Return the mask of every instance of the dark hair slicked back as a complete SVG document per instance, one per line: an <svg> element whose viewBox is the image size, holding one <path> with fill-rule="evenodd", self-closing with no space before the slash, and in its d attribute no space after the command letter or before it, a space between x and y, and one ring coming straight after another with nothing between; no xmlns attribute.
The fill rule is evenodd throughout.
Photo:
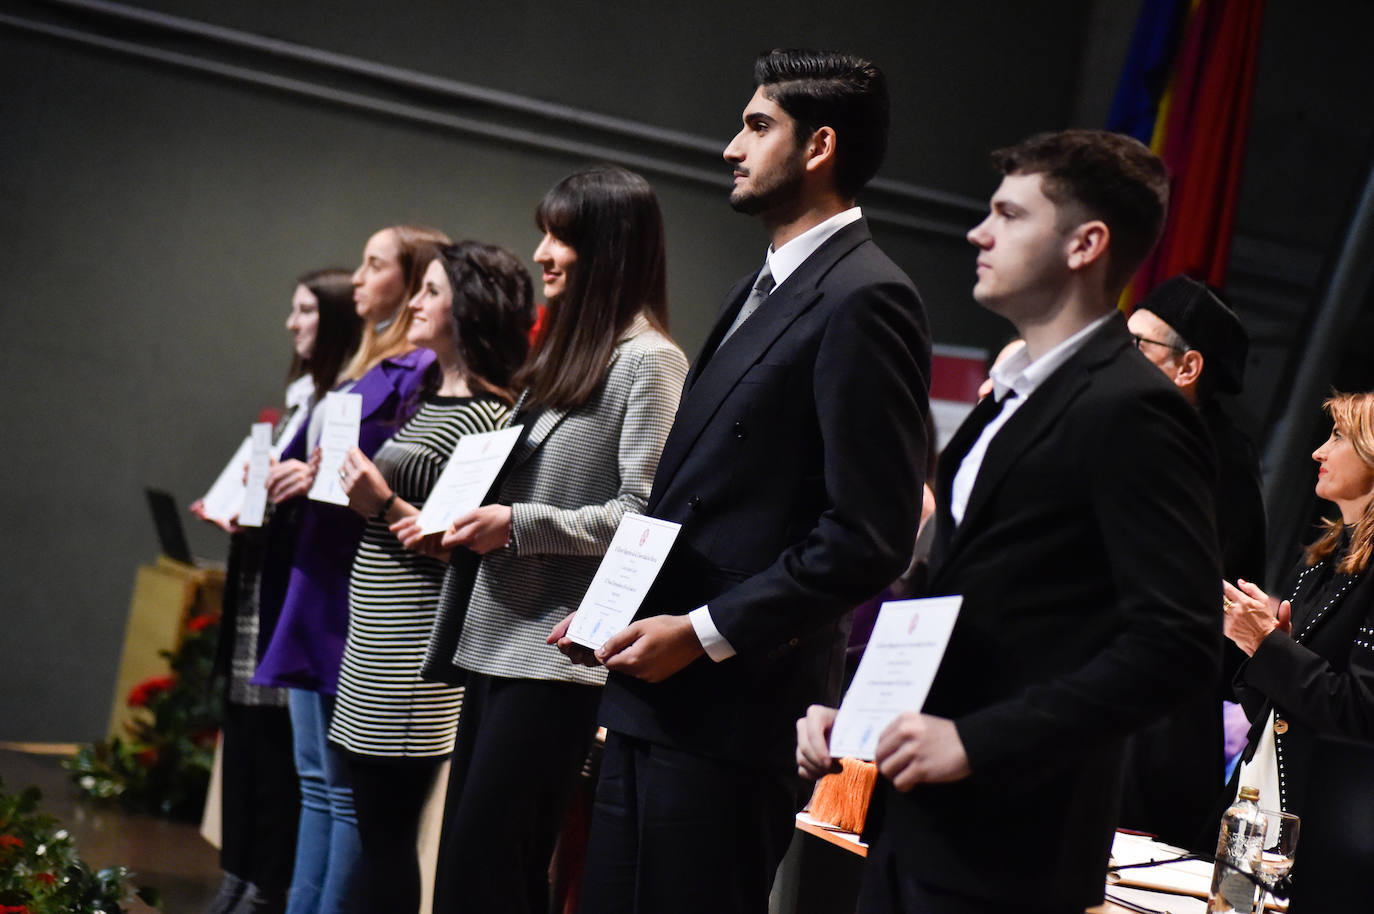
<svg viewBox="0 0 1374 914"><path fill-rule="evenodd" d="M1041 174L1043 194L1059 206L1078 204L1090 218L1103 220L1111 233L1108 282L1114 289L1121 289L1144 260L1160 236L1167 211L1169 195L1168 173L1161 159L1133 137L1101 130L1073 129L1039 134L992 154L993 165L1004 175Z"/></svg>
<svg viewBox="0 0 1374 914"><path fill-rule="evenodd" d="M754 65L755 84L763 88L766 96L795 120L798 143L804 142L814 131L827 126L836 131L835 188L844 196L853 198L877 172L886 154L890 114L886 77L878 67L864 58L832 51L776 49L759 56Z"/></svg>

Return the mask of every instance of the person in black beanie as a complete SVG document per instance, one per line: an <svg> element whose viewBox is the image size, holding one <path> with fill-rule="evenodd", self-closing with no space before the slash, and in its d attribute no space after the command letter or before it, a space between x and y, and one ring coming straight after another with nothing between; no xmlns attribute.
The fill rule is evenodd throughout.
<svg viewBox="0 0 1374 914"><path fill-rule="evenodd" d="M1264 582L1266 550L1266 516L1261 494L1258 456L1252 443L1223 407L1220 395L1238 394L1242 389L1249 340L1238 318L1208 286L1183 274L1164 281L1140 302L1127 323L1138 349L1169 378L1202 416L1217 456L1216 517L1225 579ZM1216 826L1211 816L1224 783L1222 700L1231 698L1231 680L1244 655L1228 643L1216 692L1199 696L1136 736L1128 756L1121 826L1150 832L1170 843L1187 847Z"/></svg>

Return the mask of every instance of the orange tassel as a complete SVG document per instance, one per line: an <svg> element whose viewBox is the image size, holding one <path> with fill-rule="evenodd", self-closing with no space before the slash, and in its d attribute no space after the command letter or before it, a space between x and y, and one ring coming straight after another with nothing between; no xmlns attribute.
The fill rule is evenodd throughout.
<svg viewBox="0 0 1374 914"><path fill-rule="evenodd" d="M849 832L862 833L870 798L877 778L877 769L875 763L849 758L840 759L842 767L842 772L825 776L817 783L812 800L810 813L813 818Z"/></svg>

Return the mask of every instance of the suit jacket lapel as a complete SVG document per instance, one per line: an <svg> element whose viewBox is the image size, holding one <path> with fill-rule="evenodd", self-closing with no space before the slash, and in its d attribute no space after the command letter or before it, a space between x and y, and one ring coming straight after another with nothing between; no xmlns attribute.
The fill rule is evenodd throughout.
<svg viewBox="0 0 1374 914"><path fill-rule="evenodd" d="M722 339L748 295L757 273L743 278L736 283L727 294L714 326L689 370L684 386L684 394L691 389L696 380L719 347Z"/></svg>
<svg viewBox="0 0 1374 914"><path fill-rule="evenodd" d="M949 550L952 554L977 524L979 517L1002 480L1032 445L1051 431L1068 409L1071 403L1090 384L1092 368L1117 356L1127 344L1124 319L1118 316L1089 337L1082 347L1038 386L998 432L989 445L970 494L962 522L952 533ZM950 481L958 467L957 463L948 468ZM964 452L973 445L971 439L964 447Z"/></svg>
<svg viewBox="0 0 1374 914"><path fill-rule="evenodd" d="M708 357L712 343L718 344L752 286L754 275L747 277L732 290L727 307L723 308L689 380L673 426L661 457L650 502L652 507L717 409L743 376L803 312L812 307L825 294L817 285L840 259L860 244L871 239L865 220L860 219L836 232L767 297L766 302L715 352Z"/></svg>
<svg viewBox="0 0 1374 914"><path fill-rule="evenodd" d="M935 489L936 514L935 519L935 537L929 560L930 578L933 581L947 554L954 534L954 524L951 509L953 479L962 461L981 433L997 412L997 404L992 396L986 396L974 406L939 455Z"/></svg>
<svg viewBox="0 0 1374 914"><path fill-rule="evenodd" d="M955 534L956 543L960 532L975 526L979 515L1002 480L1031 446L1051 430L1067 406L1088 383L1088 376L1080 367L1066 364L1043 382L1006 422L989 444L970 493L963 520Z"/></svg>
<svg viewBox="0 0 1374 914"><path fill-rule="evenodd" d="M1308 643L1328 618L1332 617L1336 608L1361 582L1359 578L1347 580L1345 587L1332 597L1328 597L1324 603L1306 605L1301 618L1293 620L1292 629L1292 636L1297 643Z"/></svg>
<svg viewBox="0 0 1374 914"><path fill-rule="evenodd" d="M529 458L547 439L554 429L558 427L569 413L565 409L547 408L522 417L516 421L527 423L526 433L521 437L510 463L511 467L517 466Z"/></svg>

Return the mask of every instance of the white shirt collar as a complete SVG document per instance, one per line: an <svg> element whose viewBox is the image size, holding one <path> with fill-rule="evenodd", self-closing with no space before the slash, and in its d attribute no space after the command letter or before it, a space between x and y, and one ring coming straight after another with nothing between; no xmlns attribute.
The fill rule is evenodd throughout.
<svg viewBox="0 0 1374 914"><path fill-rule="evenodd" d="M860 207L854 206L835 215L816 225L787 242L775 251L770 245L765 258L774 282L775 287L780 285L826 241L842 228L862 218Z"/></svg>
<svg viewBox="0 0 1374 914"><path fill-rule="evenodd" d="M994 383L994 398L1000 402L1012 389L1024 400L1048 377L1083 346L1092 333L1108 322L1117 312L1112 310L1084 327L1037 359L1031 360L1027 349L1024 345L1000 364L992 368L989 374Z"/></svg>

